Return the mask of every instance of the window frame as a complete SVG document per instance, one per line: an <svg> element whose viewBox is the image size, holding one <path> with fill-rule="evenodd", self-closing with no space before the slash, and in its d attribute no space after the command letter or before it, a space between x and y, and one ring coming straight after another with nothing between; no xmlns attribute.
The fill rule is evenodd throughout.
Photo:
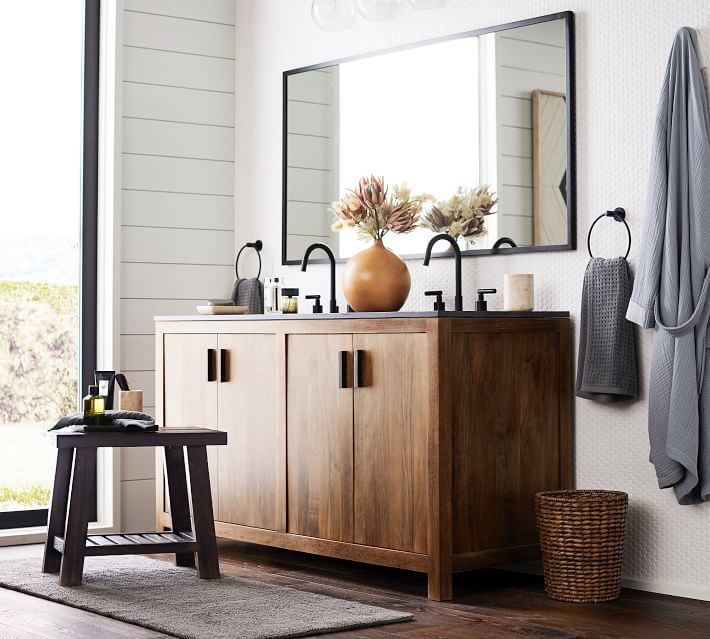
<svg viewBox="0 0 710 639"><path fill-rule="evenodd" d="M78 403L84 389L93 382L97 359L97 279L98 257L98 204L99 180L99 103L101 0L84 0L84 41L82 86L83 90L83 104L81 200L81 263L80 270L78 380L79 384ZM0 531L41 526L46 526L49 508L40 508L0 512ZM96 498L93 498L90 516L91 521L96 519Z"/></svg>

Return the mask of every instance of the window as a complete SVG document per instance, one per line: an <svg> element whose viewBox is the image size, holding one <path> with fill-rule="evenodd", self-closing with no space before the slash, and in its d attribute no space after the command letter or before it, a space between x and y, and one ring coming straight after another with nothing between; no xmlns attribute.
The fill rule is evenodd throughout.
<svg viewBox="0 0 710 639"><path fill-rule="evenodd" d="M0 68L4 82L4 98L0 105L0 262L0 481L0 529L45 525L54 466L54 449L44 438L45 430L61 415L76 410L79 396L92 378L96 359L96 296L99 16L99 0L42 0L31 3L6 3L0 25Z"/></svg>

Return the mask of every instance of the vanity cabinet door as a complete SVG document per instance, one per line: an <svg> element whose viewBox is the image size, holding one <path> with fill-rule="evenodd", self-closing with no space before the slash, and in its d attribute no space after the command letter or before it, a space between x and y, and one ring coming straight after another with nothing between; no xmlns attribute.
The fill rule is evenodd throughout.
<svg viewBox="0 0 710 639"><path fill-rule="evenodd" d="M218 339L216 334L176 334L163 335L163 418L165 427L192 427L217 428L218 356ZM208 459L213 503L218 504L217 477L217 447L208 447ZM157 501L158 510L166 513L170 512L167 486L164 473L162 451L159 451L159 468L163 470L163 490Z"/></svg>
<svg viewBox="0 0 710 639"><path fill-rule="evenodd" d="M318 538L351 542L353 538L353 393L350 374L352 342L352 335L293 335L287 335L287 461L288 493L288 532Z"/></svg>
<svg viewBox="0 0 710 639"><path fill-rule="evenodd" d="M219 506L217 516L218 521L266 529L283 531L285 527L285 435L278 408L281 390L279 368L283 363L277 360L277 340L274 334L219 334L219 353L220 359L218 404L219 428L228 432L228 445L218 447L218 464Z"/></svg>
<svg viewBox="0 0 710 639"><path fill-rule="evenodd" d="M354 419L354 464L355 542L371 546L422 553L427 553L427 449L429 405L428 388L429 363L427 353L427 336L423 333L401 334L358 334L353 336L353 349L355 362Z"/></svg>
<svg viewBox="0 0 710 639"><path fill-rule="evenodd" d="M163 367L164 390L163 395L164 423L165 427L194 427L217 428L217 334L165 334L163 346L164 352Z"/></svg>

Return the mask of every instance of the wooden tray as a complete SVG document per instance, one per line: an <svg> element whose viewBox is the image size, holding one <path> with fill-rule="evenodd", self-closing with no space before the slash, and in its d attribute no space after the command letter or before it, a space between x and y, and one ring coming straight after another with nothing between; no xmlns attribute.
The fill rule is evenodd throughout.
<svg viewBox="0 0 710 639"><path fill-rule="evenodd" d="M248 313L248 307L244 306L216 306L205 305L201 306L196 306L197 312L203 315L231 315L244 314Z"/></svg>

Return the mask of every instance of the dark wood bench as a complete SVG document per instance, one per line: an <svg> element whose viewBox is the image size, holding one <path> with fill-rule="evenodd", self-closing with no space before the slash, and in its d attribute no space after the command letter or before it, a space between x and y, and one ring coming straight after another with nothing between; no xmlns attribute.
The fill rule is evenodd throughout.
<svg viewBox="0 0 710 639"><path fill-rule="evenodd" d="M59 573L60 585L76 586L81 584L85 556L158 553L175 553L177 566L194 566L196 552L199 578L220 578L206 446L227 444L227 432L197 428L161 428L154 432L122 433L66 433L55 436L58 452L42 571L46 573ZM172 532L127 533L96 535L87 535L90 504L95 478L97 448L147 447L164 447L166 472L172 524ZM183 446L187 450L193 511L194 531L191 521Z"/></svg>

